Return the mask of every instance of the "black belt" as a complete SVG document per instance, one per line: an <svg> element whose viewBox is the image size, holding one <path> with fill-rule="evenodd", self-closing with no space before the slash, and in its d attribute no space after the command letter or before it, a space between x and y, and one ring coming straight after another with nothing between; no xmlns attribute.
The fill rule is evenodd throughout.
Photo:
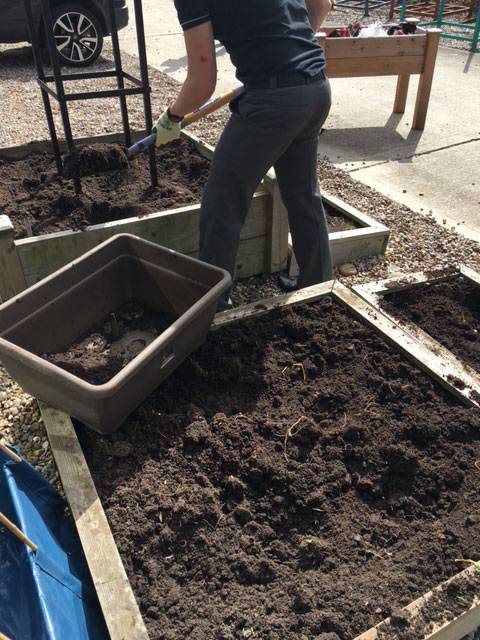
<svg viewBox="0 0 480 640"><path fill-rule="evenodd" d="M274 76L262 83L247 83L247 89L269 89L284 88L303 85L307 85L325 79L324 70L314 76L309 76L299 72L295 73Z"/></svg>

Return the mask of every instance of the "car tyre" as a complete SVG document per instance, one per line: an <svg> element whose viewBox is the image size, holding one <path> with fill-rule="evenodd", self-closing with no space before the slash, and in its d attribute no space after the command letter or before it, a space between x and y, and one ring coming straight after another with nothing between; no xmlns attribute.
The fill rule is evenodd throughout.
<svg viewBox="0 0 480 640"><path fill-rule="evenodd" d="M90 11L81 5L71 3L54 6L52 10L54 29L54 38L61 66L84 67L94 63L102 51L104 38L102 25L97 17ZM44 37L43 48L47 50L47 44Z"/></svg>

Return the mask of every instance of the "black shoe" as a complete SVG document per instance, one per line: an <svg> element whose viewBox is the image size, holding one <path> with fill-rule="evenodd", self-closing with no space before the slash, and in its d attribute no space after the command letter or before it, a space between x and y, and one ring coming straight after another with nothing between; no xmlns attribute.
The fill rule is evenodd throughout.
<svg viewBox="0 0 480 640"><path fill-rule="evenodd" d="M298 288L297 278L292 278L285 274L279 274L277 279L278 285L283 291L288 292L292 292L297 290Z"/></svg>

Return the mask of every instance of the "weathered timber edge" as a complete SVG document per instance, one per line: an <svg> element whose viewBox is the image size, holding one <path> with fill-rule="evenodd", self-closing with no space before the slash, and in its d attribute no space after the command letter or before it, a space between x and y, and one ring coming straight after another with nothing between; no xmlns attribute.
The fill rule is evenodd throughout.
<svg viewBox="0 0 480 640"><path fill-rule="evenodd" d="M67 501L70 507L99 600L111 640L148 640L148 634L132 590L100 500L73 425L69 416L39 402L41 412Z"/></svg>

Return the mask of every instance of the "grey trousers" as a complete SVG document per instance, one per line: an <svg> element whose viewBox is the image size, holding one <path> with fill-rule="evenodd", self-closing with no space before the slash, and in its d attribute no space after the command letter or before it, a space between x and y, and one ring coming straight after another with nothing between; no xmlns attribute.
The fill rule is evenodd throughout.
<svg viewBox="0 0 480 640"><path fill-rule="evenodd" d="M332 106L329 79L322 79L307 85L273 89L249 90L231 105L231 117L223 132L215 152L208 181L203 195L200 218L200 259L229 271L233 277L241 230L250 206L254 192L270 167L274 165L282 198L287 209L294 250L300 269L298 284L302 287L332 279L332 268L327 225L317 177L317 151L319 132ZM223 304L229 299L226 293Z"/></svg>

